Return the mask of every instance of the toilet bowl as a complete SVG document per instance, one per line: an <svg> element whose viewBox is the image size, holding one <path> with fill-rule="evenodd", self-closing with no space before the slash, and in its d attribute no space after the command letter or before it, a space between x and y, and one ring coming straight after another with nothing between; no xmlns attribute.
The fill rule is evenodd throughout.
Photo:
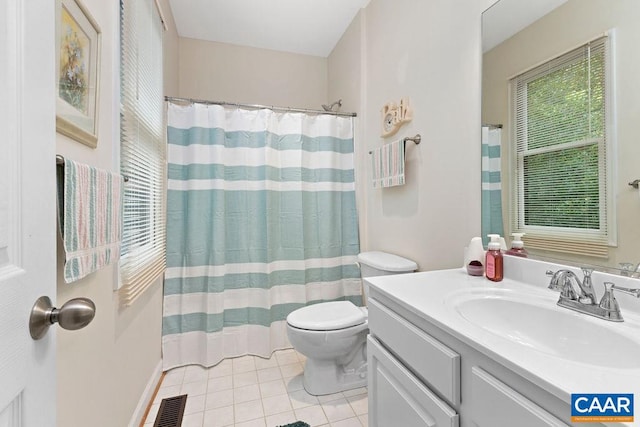
<svg viewBox="0 0 640 427"><path fill-rule="evenodd" d="M367 367L366 340L368 333L368 313L366 307L358 307L349 301L335 301L320 303L300 308L287 315L287 332L290 343L299 352L307 357L304 369L304 386L307 392L313 395L323 395L366 386L367 382ZM416 262L392 254L376 251L360 253L358 257L362 278L382 275L408 273L417 270ZM364 285L364 293L367 297L368 286Z"/></svg>

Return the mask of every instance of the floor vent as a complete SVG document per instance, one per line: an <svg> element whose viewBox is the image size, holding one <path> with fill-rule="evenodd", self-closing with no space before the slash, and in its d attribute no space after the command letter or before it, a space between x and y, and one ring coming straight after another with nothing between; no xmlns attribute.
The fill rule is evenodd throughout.
<svg viewBox="0 0 640 427"><path fill-rule="evenodd" d="M179 427L181 426L187 398L187 395L182 395L169 398L165 398L161 402L155 422L153 426L156 427Z"/></svg>

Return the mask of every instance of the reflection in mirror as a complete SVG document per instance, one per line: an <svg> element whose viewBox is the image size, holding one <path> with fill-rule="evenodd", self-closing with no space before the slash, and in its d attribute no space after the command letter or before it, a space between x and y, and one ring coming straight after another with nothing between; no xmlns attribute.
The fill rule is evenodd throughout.
<svg viewBox="0 0 640 427"><path fill-rule="evenodd" d="M600 269L639 277L640 249L640 191L627 184L640 177L640 125L640 84L637 76L640 69L640 55L636 54L640 40L640 3L636 0L500 0L483 14L483 53L482 124L501 124L501 200L504 232L507 236L524 225L529 226L527 202L540 191L525 188L530 179L517 170L525 164L540 164L544 154L547 162L555 162L553 168L541 171L537 177L557 175L568 183L584 170L584 163L577 169L575 159L561 164L560 157L571 157L570 152L559 153L556 148L564 143L569 148L592 146L591 152L596 160L596 179L589 184L592 192L580 193L581 185L573 183L567 186L584 205L591 203L592 212L588 214L595 226L576 226L579 237L594 233L593 229L605 229L606 236L600 245L568 243L558 241L553 234L563 227L552 228L551 235L536 236L537 229L524 238L526 247L532 257L575 264L596 266ZM551 103L544 104L553 125L547 125L545 137L551 142L538 143L538 159L527 159L527 152L517 152L516 143L532 136L535 123L528 108L533 109L533 89L529 85L524 97L517 98L517 87L509 84L513 79L556 58L605 35L611 51L605 70L608 74L606 86L608 95L606 107L593 94L598 90L593 84L593 71L598 65L594 47L583 48L586 80L591 84L578 91L569 89L573 82L550 75L556 86L546 91L556 96L560 92L564 110L552 110ZM576 137L572 139L563 138L557 123L573 121L566 108L567 104L584 106L585 126L577 126ZM598 132L597 116L606 110L606 131ZM525 122L518 118L517 102L524 99ZM567 202L551 202L543 200L538 203L542 208ZM610 187L603 186L603 176L609 176ZM568 58L569 65L582 60ZM571 211L566 210L558 216L567 217ZM551 62L547 70L553 69L555 63Z"/></svg>

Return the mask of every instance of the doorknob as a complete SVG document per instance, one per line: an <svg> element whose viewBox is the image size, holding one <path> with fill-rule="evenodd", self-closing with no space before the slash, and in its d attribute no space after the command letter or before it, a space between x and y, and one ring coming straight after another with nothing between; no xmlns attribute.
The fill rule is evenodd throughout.
<svg viewBox="0 0 640 427"><path fill-rule="evenodd" d="M95 304L89 298L75 298L68 301L59 309L53 307L50 298L46 296L42 296L37 300L32 309L29 322L29 328L31 337L35 340L39 340L45 335L52 324L58 323L63 328L69 330L75 330L80 329L88 325L93 319L95 315Z"/></svg>

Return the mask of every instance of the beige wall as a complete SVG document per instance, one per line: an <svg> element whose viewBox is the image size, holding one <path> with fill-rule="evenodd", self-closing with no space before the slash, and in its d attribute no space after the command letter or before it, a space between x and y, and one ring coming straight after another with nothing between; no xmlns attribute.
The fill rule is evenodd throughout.
<svg viewBox="0 0 640 427"><path fill-rule="evenodd" d="M418 262L421 270L456 267L462 264L463 248L480 229L480 15L493 1L449 0L418 1L412 0L387 1L372 0L360 17L360 45L356 41L356 29L351 37L343 37L329 60L330 71L329 92L336 98L335 86L354 97L360 96L359 119L362 131L358 144L360 188L360 218L364 225L363 250L383 250L405 256ZM406 185L387 189L372 189L370 182L371 174L368 151L396 138L414 135L419 132L423 138L421 145L407 144ZM387 101L397 101L402 97L409 97L414 110L414 120L403 126L394 138L380 138L381 121L380 110ZM355 58L360 58L360 90L345 88L338 71L357 66ZM353 58L342 49L353 49ZM350 77L357 88L356 77Z"/></svg>
<svg viewBox="0 0 640 427"><path fill-rule="evenodd" d="M634 0L570 0L564 5L485 54L483 64L483 93L482 118L484 123L501 123L505 125L503 133L503 170L508 170L508 140L510 133L508 115L508 80L534 66L601 35L609 29L616 28L615 43L615 83L617 150L613 163L617 169L616 189L614 196L617 211L619 248L610 248L610 256L608 260L571 257L567 254L546 254L578 261L617 266L619 262L640 262L640 228L637 223L640 201L638 193L626 184L640 177L636 163L640 155L640 130L637 125L637 119L640 115L640 88L637 75L640 68L640 57L636 53L640 35L640 4ZM509 207L506 198L510 188L506 179L504 185L504 209ZM505 210L505 221L509 221Z"/></svg>
<svg viewBox="0 0 640 427"><path fill-rule="evenodd" d="M65 284L62 278L62 250L58 242L58 283L57 302L58 306L72 298L80 296L91 298L97 306L96 316L93 322L83 330L69 332L57 327L57 425L68 427L103 426L107 427L128 425L144 389L161 359L161 335L162 295L160 281L130 308L119 309L117 295L112 291L117 273L116 267L108 267L72 284ZM116 42L119 22L117 2L106 2L99 0L83 0L86 6L102 29L102 50L100 76L99 125L98 147L94 150L57 134L56 148L58 153L75 160L108 170L117 170L118 121L119 47ZM176 35L173 29L166 34L167 55L174 61L168 61L166 89L167 93L177 93L177 71L170 66L177 63ZM172 24L167 0L162 0L165 15Z"/></svg>
<svg viewBox="0 0 640 427"><path fill-rule="evenodd" d="M160 0L160 5L164 16L167 29L164 36L163 43L164 65L164 92L166 96L178 96L179 92L179 38L169 3L169 0Z"/></svg>
<svg viewBox="0 0 640 427"><path fill-rule="evenodd" d="M359 115L354 121L355 161L356 187L356 196L359 213L360 245L365 248L367 239L366 226L366 215L364 215L365 189L364 185L366 174L367 156L363 154L366 149L363 136L364 132L364 122L362 113L364 109L365 101L363 87L364 82L363 75L365 57L363 50L364 12L360 11L353 20L327 59L328 85L328 101L333 102L342 98L342 106L339 111L348 112L355 112Z"/></svg>
<svg viewBox="0 0 640 427"><path fill-rule="evenodd" d="M362 77L362 62L364 58L362 50L363 12L361 11L355 17L327 59L328 89L328 95L327 97L330 103L342 98L342 106L339 111L350 112L358 112L362 107L361 91Z"/></svg>
<svg viewBox="0 0 640 427"><path fill-rule="evenodd" d="M179 92L181 97L209 100L317 109L327 102L327 75L326 58L288 53L185 38L179 38Z"/></svg>

